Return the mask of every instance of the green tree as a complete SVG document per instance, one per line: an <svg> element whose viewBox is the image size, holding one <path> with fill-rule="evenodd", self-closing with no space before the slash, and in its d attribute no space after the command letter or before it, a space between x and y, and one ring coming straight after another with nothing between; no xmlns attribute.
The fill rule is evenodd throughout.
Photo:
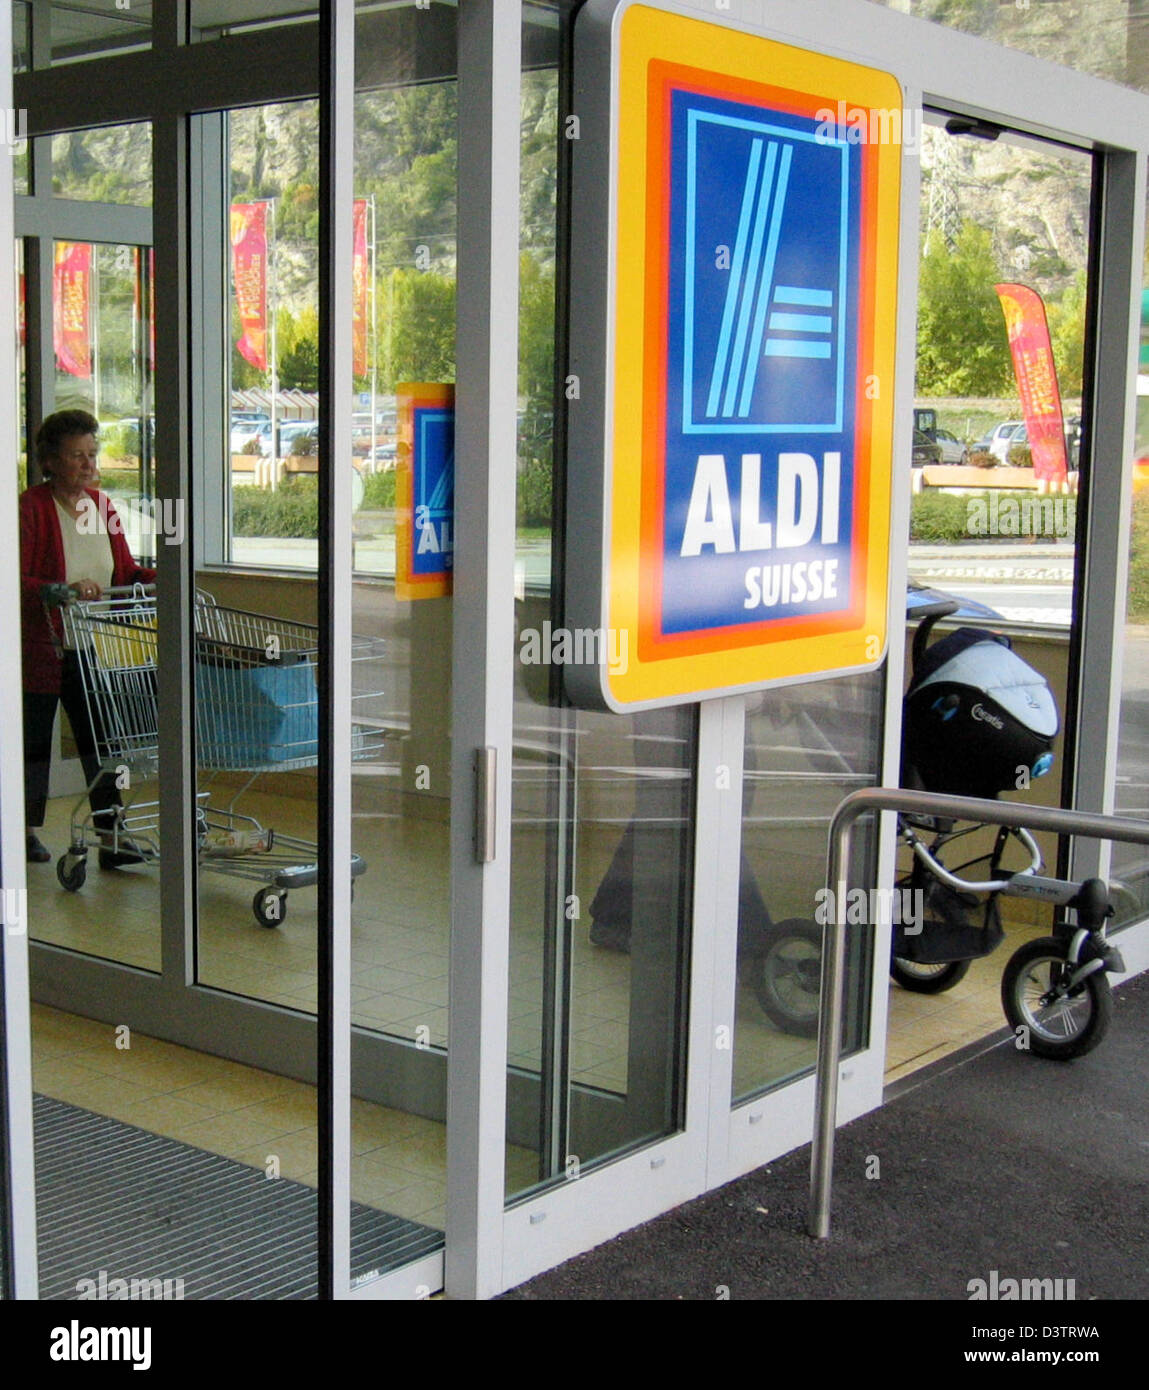
<svg viewBox="0 0 1149 1390"><path fill-rule="evenodd" d="M926 242L920 268L917 359L917 392L926 395L991 396L1005 393L1012 387L1013 375L1003 315L994 286L1001 276L993 254L990 233L974 223L965 222L951 252L939 232L931 233Z"/></svg>
<svg viewBox="0 0 1149 1390"><path fill-rule="evenodd" d="M1063 396L1076 396L1081 393L1084 353L1087 278L1085 270L1079 270L1073 283L1065 290L1058 302L1047 306L1052 346L1059 385Z"/></svg>
<svg viewBox="0 0 1149 1390"><path fill-rule="evenodd" d="M383 359L380 384L383 391L392 391L397 381L448 382L455 381L455 277L429 271L395 270L380 291L380 351Z"/></svg>

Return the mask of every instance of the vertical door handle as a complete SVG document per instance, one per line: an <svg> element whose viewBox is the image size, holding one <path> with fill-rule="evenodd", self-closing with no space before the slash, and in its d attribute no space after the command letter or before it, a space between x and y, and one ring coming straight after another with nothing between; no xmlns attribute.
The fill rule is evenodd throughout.
<svg viewBox="0 0 1149 1390"><path fill-rule="evenodd" d="M474 856L477 863L488 863L495 859L497 763L497 750L493 747L476 748L474 756L475 772Z"/></svg>

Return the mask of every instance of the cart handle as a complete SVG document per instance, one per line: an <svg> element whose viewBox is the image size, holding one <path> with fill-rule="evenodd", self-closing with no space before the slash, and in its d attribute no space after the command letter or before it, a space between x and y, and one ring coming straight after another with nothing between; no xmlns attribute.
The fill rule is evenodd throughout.
<svg viewBox="0 0 1149 1390"><path fill-rule="evenodd" d="M157 593L155 584L137 583L124 586L112 586L101 591L100 599L94 602L102 602L109 599L142 599L152 597ZM40 591L42 600L48 607L62 607L74 602L80 601L76 592L69 584L62 582L51 582L42 586Z"/></svg>

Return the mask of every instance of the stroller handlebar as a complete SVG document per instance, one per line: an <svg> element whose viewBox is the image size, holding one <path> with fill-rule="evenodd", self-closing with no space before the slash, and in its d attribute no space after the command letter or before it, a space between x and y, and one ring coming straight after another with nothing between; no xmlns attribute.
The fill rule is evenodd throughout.
<svg viewBox="0 0 1149 1390"><path fill-rule="evenodd" d="M1020 871L1012 872L1006 877L992 880L978 881L964 879L947 869L910 827L903 824L902 835L918 860L938 879L949 887L960 892L1006 892L1016 880L1035 875L1043 868L1043 862L1039 849L1031 834L1022 827L1012 828L1010 833L1023 845L1030 857L1030 863Z"/></svg>

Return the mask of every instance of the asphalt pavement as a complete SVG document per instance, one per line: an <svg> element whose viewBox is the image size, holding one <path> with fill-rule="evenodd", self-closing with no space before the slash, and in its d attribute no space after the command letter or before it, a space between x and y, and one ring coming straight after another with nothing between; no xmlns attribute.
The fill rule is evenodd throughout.
<svg viewBox="0 0 1149 1390"><path fill-rule="evenodd" d="M883 1107L840 1129L837 1140L832 1228L828 1241L815 1241L806 1234L810 1154L807 1146L544 1274L502 1296L509 1300L936 1300L969 1303L966 1313L985 1313L995 1291L998 1315L1022 1313L1031 1322L1069 1321L1068 1299L1075 1300L1072 1321L1085 1321L1081 1302L1149 1298L1149 976L1143 975L1117 989L1111 1032L1092 1053L1068 1063L1048 1062L1017 1051L1005 1031L904 1081ZM1062 1297L1058 1304L1009 1301L1009 1279L1053 1282L1015 1287ZM981 1281L988 1301L970 1302Z"/></svg>

